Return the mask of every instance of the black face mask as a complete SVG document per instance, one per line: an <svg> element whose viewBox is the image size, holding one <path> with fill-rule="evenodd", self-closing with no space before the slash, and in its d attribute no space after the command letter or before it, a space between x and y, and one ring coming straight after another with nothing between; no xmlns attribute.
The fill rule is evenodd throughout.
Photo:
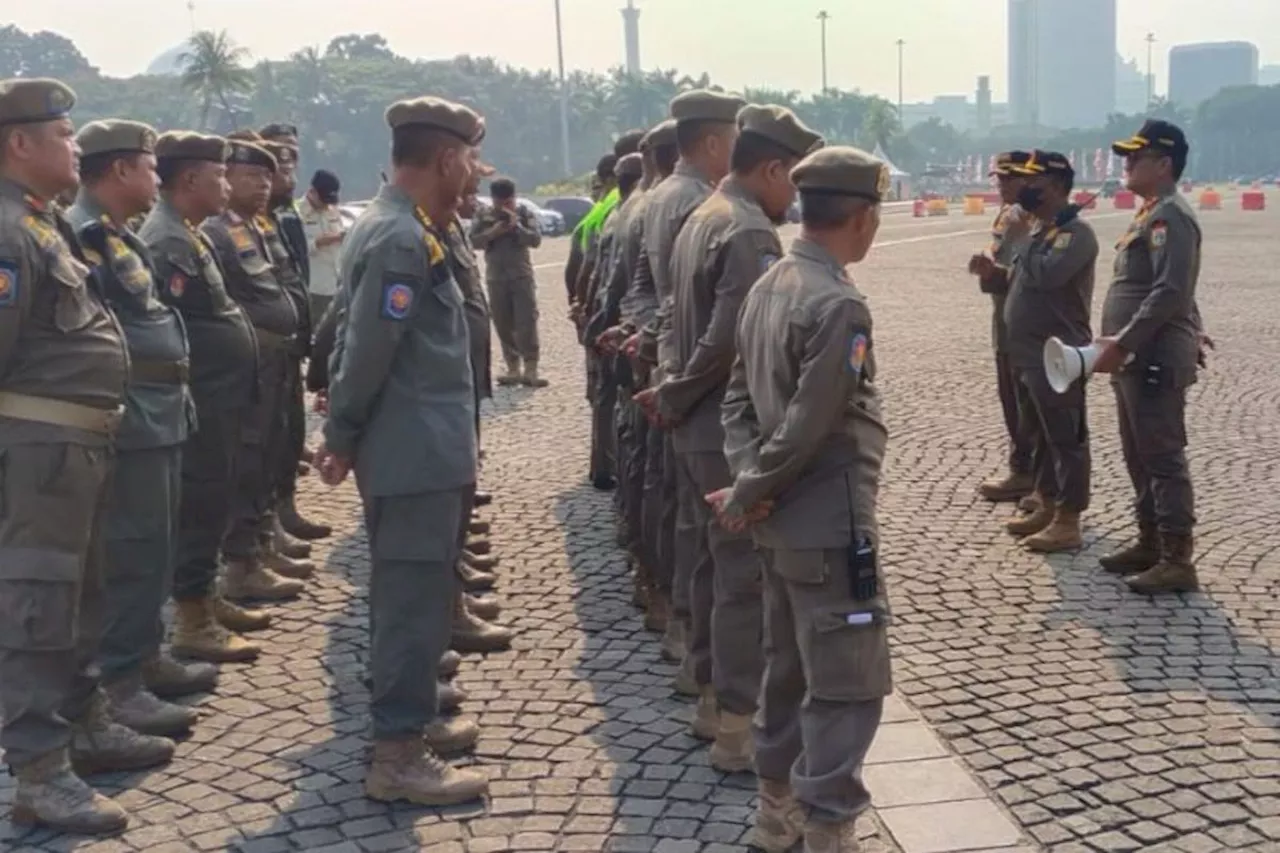
<svg viewBox="0 0 1280 853"><path fill-rule="evenodd" d="M1044 198L1043 199L1044 192L1042 188L1027 186L1019 190L1017 199L1018 205L1028 212L1033 213L1043 204Z"/></svg>

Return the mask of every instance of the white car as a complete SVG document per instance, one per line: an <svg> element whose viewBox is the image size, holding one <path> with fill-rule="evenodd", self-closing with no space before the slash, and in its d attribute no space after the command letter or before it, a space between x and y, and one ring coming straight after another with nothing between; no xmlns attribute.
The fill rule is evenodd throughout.
<svg viewBox="0 0 1280 853"><path fill-rule="evenodd" d="M566 233L565 221L563 215L555 211L545 209L524 198L518 198L516 202L517 207L528 214L533 216L538 225L540 232L545 236L558 236ZM493 204L490 198L483 196L478 196L476 200L479 207L489 207Z"/></svg>

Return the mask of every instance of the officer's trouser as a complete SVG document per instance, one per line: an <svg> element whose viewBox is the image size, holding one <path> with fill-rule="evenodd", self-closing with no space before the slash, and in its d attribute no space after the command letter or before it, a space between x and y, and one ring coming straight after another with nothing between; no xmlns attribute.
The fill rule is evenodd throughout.
<svg viewBox="0 0 1280 853"><path fill-rule="evenodd" d="M100 658L103 681L111 682L137 674L146 660L158 654L163 637L162 608L171 591L178 538L178 520L181 492L181 446L118 451L104 534L106 557L102 635Z"/></svg>
<svg viewBox="0 0 1280 853"><path fill-rule="evenodd" d="M628 387L619 383L615 385L614 404L611 419L616 484L613 494L613 506L615 511L619 544L635 556L637 539L631 524L629 512L629 482L628 464L633 451L633 426L624 401L628 400L633 392Z"/></svg>
<svg viewBox="0 0 1280 853"><path fill-rule="evenodd" d="M818 821L846 821L870 806L870 796L861 779L862 765L880 722L884 699L892 690L889 648L885 624L860 624L872 606L852 599L844 551L764 551L764 674L759 707L754 723L758 777L791 784L795 797Z"/></svg>
<svg viewBox="0 0 1280 853"><path fill-rule="evenodd" d="M83 717L100 678L96 660L101 632L104 555L103 527L109 498L113 451L108 447L92 447L68 443L0 445L0 721L0 746L10 767L21 767L46 754L66 747L70 740L69 722Z"/></svg>
<svg viewBox="0 0 1280 853"><path fill-rule="evenodd" d="M539 314L536 296L536 281L531 278L499 279L491 278L486 281L493 324L498 336L505 361L509 364L519 361L538 362L540 351L538 329Z"/></svg>
<svg viewBox="0 0 1280 853"><path fill-rule="evenodd" d="M197 429L188 436L181 453L181 478L177 549L172 594L176 601L200 600L212 594L217 575L221 545L229 528L233 502L237 485L242 429L248 410L241 408L222 408L215 396L202 394L198 390L194 393L198 416Z"/></svg>
<svg viewBox="0 0 1280 853"><path fill-rule="evenodd" d="M1022 387L1031 399L1037 421L1036 445L1036 491L1068 511L1082 512L1088 508L1090 495L1091 459L1084 386L1077 381L1065 394L1056 394L1049 385L1043 370L1023 370L1020 375Z"/></svg>
<svg viewBox="0 0 1280 853"><path fill-rule="evenodd" d="M616 473L616 455L614 421L614 410L618 391L611 358L596 357L595 362L595 391L591 399L592 416L590 477L594 479L615 477Z"/></svg>
<svg viewBox="0 0 1280 853"><path fill-rule="evenodd" d="M302 376L301 357L290 353L286 358L286 367L281 414L284 422L282 451L275 460L275 475L273 486L280 502L291 502L296 492L298 465L305 449L307 430L306 414Z"/></svg>
<svg viewBox="0 0 1280 853"><path fill-rule="evenodd" d="M438 715L438 663L449 645L457 580L455 571L460 552L460 528L474 495L474 485L452 490L386 497L371 496L361 489L372 567L369 592L370 658L373 685L370 702L374 738L381 741L419 735Z"/></svg>
<svg viewBox="0 0 1280 853"><path fill-rule="evenodd" d="M669 434L650 425L646 437L643 513L644 536L655 561L650 567L657 590L671 594L674 617L687 622L689 616L688 577L686 572L682 583L676 572L675 536L677 503L676 497L674 456Z"/></svg>
<svg viewBox="0 0 1280 853"><path fill-rule="evenodd" d="M253 559L261 555L263 543L271 534L271 520L276 498L276 487L278 480L278 455L287 452L287 434L284 413L289 357L283 349L263 346L259 348L258 369L258 396L246 415L241 437L237 482L233 499L230 528L223 543L223 550L228 559Z"/></svg>
<svg viewBox="0 0 1280 853"><path fill-rule="evenodd" d="M628 449L625 459L624 477L625 482L621 491L625 491L624 503L628 528L633 545L633 554L652 572L657 571L658 559L645 524L645 485L647 452L650 426L639 406L630 401L634 391L629 389L627 393L619 396L620 424L627 424L629 432ZM658 586L661 592L670 593L669 581L665 586Z"/></svg>
<svg viewBox="0 0 1280 853"><path fill-rule="evenodd" d="M704 495L732 485L733 480L722 452L716 452L677 453L680 475L680 511L683 515L689 505L698 523L692 539L691 618L688 646L694 675L699 685L713 684L720 710L736 714L754 714L760 687L763 663L761 648L762 624L761 562L749 533L731 533L719 524Z"/></svg>
<svg viewBox="0 0 1280 853"><path fill-rule="evenodd" d="M1192 535L1196 521L1194 510L1194 495L1186 454L1185 409L1187 386L1148 385L1141 374L1126 372L1112 380L1117 403L1119 425L1123 454L1136 495L1135 508L1140 525L1157 528L1161 533L1187 536Z"/></svg>
<svg viewBox="0 0 1280 853"><path fill-rule="evenodd" d="M1009 441L1009 471L1016 474L1030 474L1034 472L1033 459L1037 430L1033 407L1008 354L997 352L995 358L997 386L1003 417Z"/></svg>

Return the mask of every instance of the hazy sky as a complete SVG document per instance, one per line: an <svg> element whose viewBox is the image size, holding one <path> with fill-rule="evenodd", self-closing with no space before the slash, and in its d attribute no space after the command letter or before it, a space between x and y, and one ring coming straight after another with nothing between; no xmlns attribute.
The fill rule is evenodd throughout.
<svg viewBox="0 0 1280 853"><path fill-rule="evenodd" d="M641 14L641 57L643 66L709 72L718 83L733 88L754 84L810 91L820 86L819 9L828 10L828 64L830 84L897 98L897 38L906 39L905 96L908 103L947 93L972 93L977 74L990 74L997 99L1005 98L1005 0L636 0ZM439 58L460 54L489 55L519 67L554 68L556 59L554 0L195 0L195 17L199 28L226 29L257 58L282 58L301 45L324 45L332 36L352 32L381 32L397 52L412 57ZM141 72L155 55L181 42L191 31L187 0L5 0L5 17L27 30L50 29L69 36L104 73L123 76ZM1157 92L1164 92L1168 47L1185 42L1246 39L1257 44L1263 63L1280 62L1280 0L1119 0L1119 52L1146 65L1146 32L1156 33ZM603 70L622 63L624 54L620 9L626 0L562 0L566 65L571 68Z"/></svg>

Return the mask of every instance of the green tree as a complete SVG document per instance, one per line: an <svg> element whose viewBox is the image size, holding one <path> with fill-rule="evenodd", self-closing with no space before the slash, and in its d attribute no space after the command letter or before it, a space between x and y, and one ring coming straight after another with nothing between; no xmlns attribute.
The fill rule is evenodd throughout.
<svg viewBox="0 0 1280 853"><path fill-rule="evenodd" d="M97 69L92 66L71 40L56 33L45 31L28 34L14 25L0 26L0 79L14 77L55 77L63 80L97 75Z"/></svg>
<svg viewBox="0 0 1280 853"><path fill-rule="evenodd" d="M372 60L389 59L395 57L384 37L378 34L349 34L332 38L324 54L330 58L349 61L358 60Z"/></svg>
<svg viewBox="0 0 1280 853"><path fill-rule="evenodd" d="M198 31L189 39L186 50L177 59L182 70L182 85L201 100L199 127L207 129L209 117L215 102L221 106L228 119L234 125L237 113L231 103L232 97L250 92L254 85L254 76L245 66L250 53L232 41L227 32Z"/></svg>
<svg viewBox="0 0 1280 853"><path fill-rule="evenodd" d="M887 150L891 147L889 141L901 132L901 125L896 108L886 100L874 97L866 106L861 128L864 147L874 149L877 145Z"/></svg>

